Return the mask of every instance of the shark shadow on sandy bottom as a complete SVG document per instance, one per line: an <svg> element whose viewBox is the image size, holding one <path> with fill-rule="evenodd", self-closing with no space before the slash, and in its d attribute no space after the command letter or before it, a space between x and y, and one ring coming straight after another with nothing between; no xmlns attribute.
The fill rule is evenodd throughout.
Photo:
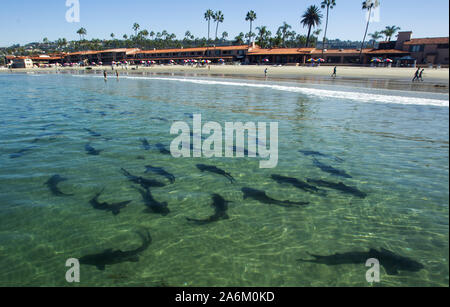
<svg viewBox="0 0 450 307"><path fill-rule="evenodd" d="M361 191L356 188L348 186L341 182L337 183L321 180L307 179L308 182L319 186L328 188L336 190L346 194L349 194L354 195L361 198L366 198L367 194Z"/></svg>
<svg viewBox="0 0 450 307"><path fill-rule="evenodd" d="M346 178L352 178L352 176L348 175L345 171L337 169L329 165L327 165L321 162L314 158L314 165L319 168L324 172L331 174L331 175Z"/></svg>
<svg viewBox="0 0 450 307"><path fill-rule="evenodd" d="M99 270L105 270L107 265L112 265L127 262L139 262L139 254L147 250L151 243L152 243L152 239L147 229L145 233L138 233L142 240L142 246L134 250L126 251L108 249L101 253L97 254L87 255L80 258L79 259L80 264L96 266Z"/></svg>
<svg viewBox="0 0 450 307"><path fill-rule="evenodd" d="M186 218L188 221L193 222L199 225L203 225L219 221L220 220L224 220L229 219L229 217L227 213L228 207L228 203L230 203L230 201L225 200L223 197L218 194L213 194L213 203L210 205L215 209L215 213L206 219L200 220L201 219Z"/></svg>
<svg viewBox="0 0 450 307"><path fill-rule="evenodd" d="M322 152L307 150L299 150L299 152L306 156L321 157L327 158L331 158L337 161L338 162L343 162L344 160L338 157L326 154L320 153Z"/></svg>
<svg viewBox="0 0 450 307"><path fill-rule="evenodd" d="M131 203L131 200L122 202L109 204L110 203L104 202L100 202L98 199L104 191L104 189L102 189L102 191L96 194L90 201L90 203L94 209L99 210L110 212L114 215L116 215L120 214L120 210L126 208L129 203Z"/></svg>
<svg viewBox="0 0 450 307"><path fill-rule="evenodd" d="M300 180L295 178L278 175L275 174L270 177L275 181L280 184L289 184L295 187L304 191L312 193L315 192L319 192L318 188Z"/></svg>
<svg viewBox="0 0 450 307"><path fill-rule="evenodd" d="M128 178L128 180L143 187L144 189L154 187L162 187L166 186L166 184L152 179L148 179L138 176L133 175L121 167L121 171L124 176Z"/></svg>
<svg viewBox="0 0 450 307"><path fill-rule="evenodd" d="M309 254L316 259L311 260L299 259L297 261L321 264L325 264L330 266L334 265L355 264L365 264L367 260L373 258L379 261L380 265L384 267L388 275L398 275L399 271L417 272L424 268L422 264L412 259L398 255L381 247L380 251L371 248L368 252L356 252L338 253L327 256Z"/></svg>
<svg viewBox="0 0 450 307"><path fill-rule="evenodd" d="M154 213L159 214L163 216L167 216L170 212L170 210L168 207L168 203L166 202L160 202L156 201L151 193L150 189L148 187L143 189L132 187L135 189L140 193L144 202L147 207L148 211L147 209L145 212L150 213Z"/></svg>
<svg viewBox="0 0 450 307"><path fill-rule="evenodd" d="M148 165L144 167L146 168L145 174L146 173L151 172L162 176L169 180L169 181L172 185L175 181L175 176L172 174L166 171L164 168L160 167L156 167L149 165Z"/></svg>
<svg viewBox="0 0 450 307"><path fill-rule="evenodd" d="M101 154L100 153L104 150L97 150L89 144L86 144L85 146L85 150L88 155L92 155L96 156Z"/></svg>
<svg viewBox="0 0 450 307"><path fill-rule="evenodd" d="M223 176L228 179L232 184L233 182L234 184L235 180L230 173L228 173L221 169L215 166L208 165L202 164L197 164L196 167L202 172L209 172L217 174Z"/></svg>
<svg viewBox="0 0 450 307"><path fill-rule="evenodd" d="M68 194L61 192L61 191L58 186L58 184L62 182L67 181L67 178L64 178L57 174L55 175L54 175L48 180L44 183L49 189L53 195L58 196L72 196L75 194Z"/></svg>
<svg viewBox="0 0 450 307"><path fill-rule="evenodd" d="M309 202L294 202L287 200L277 200L272 198L267 195L265 191L258 190L246 187L242 188L242 190L244 194L244 200L247 199L253 199L265 204L268 204L280 206L290 208L288 207L301 206L305 206L309 204Z"/></svg>

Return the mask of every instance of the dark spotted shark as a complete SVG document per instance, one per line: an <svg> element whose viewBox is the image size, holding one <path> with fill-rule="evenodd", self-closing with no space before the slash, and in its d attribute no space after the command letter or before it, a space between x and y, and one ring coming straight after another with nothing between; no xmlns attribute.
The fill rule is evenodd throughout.
<svg viewBox="0 0 450 307"><path fill-rule="evenodd" d="M73 196L73 194L68 194L61 192L59 188L58 189L58 184L67 180L67 179L62 177L59 175L54 175L44 184L48 186L53 195L58 196Z"/></svg>
<svg viewBox="0 0 450 307"><path fill-rule="evenodd" d="M208 223L216 222L220 220L224 220L229 219L229 217L227 213L229 201L226 201L223 197L218 194L213 194L213 203L210 205L215 208L215 213L206 219L200 220L198 219L186 218L188 221L193 222L199 225L210 224Z"/></svg>
<svg viewBox="0 0 450 307"><path fill-rule="evenodd" d="M148 208L148 212L159 214L163 216L169 215L170 211L167 202L165 202L161 203L155 200L148 187L143 189L138 188L134 187L141 195L145 204Z"/></svg>
<svg viewBox="0 0 450 307"><path fill-rule="evenodd" d="M308 202L293 202L286 200L283 201L274 199L268 196L267 196L266 192L246 187L242 188L242 190L244 194L244 200L250 198L266 204L271 204L280 206L285 207L301 206L305 206L309 204Z"/></svg>
<svg viewBox="0 0 450 307"><path fill-rule="evenodd" d="M365 264L367 260L373 258L379 261L380 265L384 267L388 275L398 275L400 271L418 272L424 268L422 264L409 258L398 255L381 247L380 251L371 248L368 252L357 252L337 253L333 255L325 256L309 254L316 259L308 260L298 258L298 261L330 265L357 264Z"/></svg>
<svg viewBox="0 0 450 307"><path fill-rule="evenodd" d="M113 212L111 214L116 215L120 214L120 210L125 208L131 201L127 201L116 203L108 204L110 203L104 202L99 202L98 198L99 198L104 191L104 188L103 190L95 195L90 201L90 203L94 209Z"/></svg>
<svg viewBox="0 0 450 307"><path fill-rule="evenodd" d="M160 175L166 178L173 184L175 181L175 176L164 169L160 167L156 167L149 165L147 165L146 167L145 165L146 171L145 173L152 172L156 174Z"/></svg>
<svg viewBox="0 0 450 307"><path fill-rule="evenodd" d="M146 251L152 242L152 239L149 232L147 230L146 233L138 233L142 240L143 241L141 247L133 250L127 251L108 249L101 253L97 254L87 255L80 258L79 259L80 264L96 266L100 270L105 270L107 265L112 265L127 262L139 262L139 256L142 252Z"/></svg>
<svg viewBox="0 0 450 307"><path fill-rule="evenodd" d="M202 164L197 164L196 166L201 172L205 172L205 171L213 173L224 176L225 177L232 183L236 182L235 181L235 179L230 174L219 168L215 166L208 165Z"/></svg>

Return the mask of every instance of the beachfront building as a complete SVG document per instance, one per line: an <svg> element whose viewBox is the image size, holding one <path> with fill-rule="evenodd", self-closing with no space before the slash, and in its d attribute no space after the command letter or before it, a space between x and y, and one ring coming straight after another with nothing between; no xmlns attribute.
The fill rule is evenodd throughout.
<svg viewBox="0 0 450 307"><path fill-rule="evenodd" d="M394 53L385 55L399 60L402 65L404 61L411 63L414 65L449 65L449 37L423 38L412 39L412 31L404 31L398 33L396 41L381 42L377 51L380 53L391 51ZM396 57L402 55L400 58Z"/></svg>
<svg viewBox="0 0 450 307"><path fill-rule="evenodd" d="M33 61L29 57L13 56L6 56L6 62L8 67L13 68L33 68Z"/></svg>
<svg viewBox="0 0 450 307"><path fill-rule="evenodd" d="M277 48L265 49L256 46L247 52L245 62L251 64L282 64L286 65L302 63L306 63L306 61L312 57L312 54L315 48Z"/></svg>
<svg viewBox="0 0 450 307"><path fill-rule="evenodd" d="M409 41L405 42L403 46L404 50L409 52L410 56L416 59L418 64L437 65L449 65L449 37L442 37L440 38L431 38L413 39Z"/></svg>
<svg viewBox="0 0 450 307"><path fill-rule="evenodd" d="M361 54L360 49L328 49L324 50L312 48L275 48L273 49L256 49L248 52L249 63L254 64L272 64L293 65L318 63L321 58L321 64L344 65L358 65L361 57L363 64L369 64L374 57L388 58L409 55L405 52L396 50L386 50L364 49Z"/></svg>
<svg viewBox="0 0 450 307"><path fill-rule="evenodd" d="M93 64L97 64L110 65L114 62L118 62L125 61L129 55L138 50L140 50L136 48L121 48L117 49L113 49L97 51L83 51L71 53L66 54L62 59L64 63L74 63Z"/></svg>
<svg viewBox="0 0 450 307"><path fill-rule="evenodd" d="M250 49L248 45L241 45L237 46L221 46L189 48L165 49L141 50L137 50L128 54L127 61L133 63L138 64L141 62L153 61L159 64L163 64L170 63L171 61L181 64L186 60L194 60L198 61L203 60L208 60L213 63L238 62L243 61L249 50Z"/></svg>

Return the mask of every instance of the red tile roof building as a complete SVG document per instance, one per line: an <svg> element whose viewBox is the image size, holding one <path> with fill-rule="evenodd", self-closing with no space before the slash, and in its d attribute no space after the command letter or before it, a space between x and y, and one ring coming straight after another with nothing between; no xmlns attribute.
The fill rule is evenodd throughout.
<svg viewBox="0 0 450 307"><path fill-rule="evenodd" d="M324 62L330 64L359 64L361 54L363 64L370 64L375 58L382 59L391 59L394 65L406 64L411 65L415 59L417 64L449 64L449 37L411 39L412 32L400 32L397 41L379 43L378 49L365 49L361 51L357 49L333 49L323 50L312 48L279 48L263 49L256 45L220 46L189 48L142 50L135 48L124 48L95 51L84 51L46 56L18 57L6 56L7 62L27 58L38 64L71 63L97 64L110 65L114 62L126 62L134 64L151 61L162 64L171 62L182 63L186 60L209 60L214 63L221 62L238 62L250 64L268 63L273 64L304 64L313 59L323 58Z"/></svg>

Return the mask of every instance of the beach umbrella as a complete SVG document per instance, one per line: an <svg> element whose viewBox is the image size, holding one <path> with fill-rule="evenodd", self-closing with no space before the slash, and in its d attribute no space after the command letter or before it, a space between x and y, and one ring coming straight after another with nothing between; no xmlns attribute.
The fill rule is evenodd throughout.
<svg viewBox="0 0 450 307"><path fill-rule="evenodd" d="M224 59L220 59L217 61L221 62L224 62Z"/></svg>
<svg viewBox="0 0 450 307"><path fill-rule="evenodd" d="M382 61L378 58L374 58L370 61L373 62L379 63Z"/></svg>
<svg viewBox="0 0 450 307"><path fill-rule="evenodd" d="M311 62L316 61L312 58L311 58L307 60L307 62Z"/></svg>
<svg viewBox="0 0 450 307"><path fill-rule="evenodd" d="M263 62L269 62L269 60L270 59L267 58L263 59Z"/></svg>
<svg viewBox="0 0 450 307"><path fill-rule="evenodd" d="M392 63L394 61L391 59L385 59L384 61L388 63Z"/></svg>
<svg viewBox="0 0 450 307"><path fill-rule="evenodd" d="M325 62L325 60L321 58L320 58L315 61L319 62Z"/></svg>

